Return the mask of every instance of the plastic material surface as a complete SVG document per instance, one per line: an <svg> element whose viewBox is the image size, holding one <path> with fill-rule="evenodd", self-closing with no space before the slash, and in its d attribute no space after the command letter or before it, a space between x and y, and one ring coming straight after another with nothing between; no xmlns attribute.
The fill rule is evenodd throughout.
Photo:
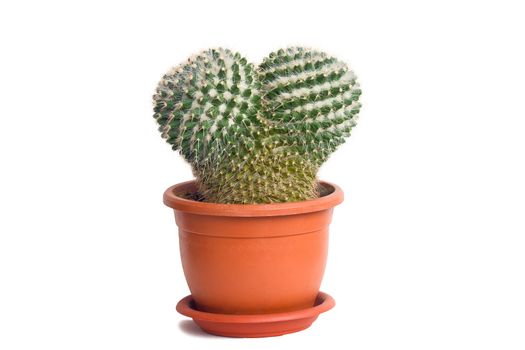
<svg viewBox="0 0 525 350"><path fill-rule="evenodd" d="M206 312L221 314L262 314L288 312L312 307L318 294L325 267L328 248L328 227L331 220L333 207L343 201L343 193L337 186L327 183L322 183L327 193L324 197L302 202L253 205L234 205L199 202L182 198L185 194L197 191L194 182L187 182L169 188L164 194L164 203L175 209L175 217L179 230L180 253L185 276L197 309Z"/></svg>
<svg viewBox="0 0 525 350"><path fill-rule="evenodd" d="M261 337L278 336L303 330L309 327L317 318L319 314L329 310L336 304L332 297L325 293L320 292L317 297L314 306L304 309L290 312L259 315L241 315L219 314L210 313L199 311L195 308L195 304L191 295L184 298L177 304L177 311L182 314L191 318L205 331L212 334L231 337Z"/></svg>

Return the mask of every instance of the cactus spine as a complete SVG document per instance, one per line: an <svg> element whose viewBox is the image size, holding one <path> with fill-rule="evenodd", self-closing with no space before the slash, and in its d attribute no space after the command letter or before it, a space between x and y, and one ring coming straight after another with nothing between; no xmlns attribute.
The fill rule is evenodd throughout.
<svg viewBox="0 0 525 350"><path fill-rule="evenodd" d="M355 125L360 106L358 100L361 92L354 75L345 64L323 53L302 48L291 48L270 54L257 69L239 54L223 49L207 50L168 72L158 85L154 99L154 115L163 138L191 164L201 193L206 201L220 203L264 203L297 201L311 199L318 195L316 176L318 169L333 151L342 143Z"/></svg>

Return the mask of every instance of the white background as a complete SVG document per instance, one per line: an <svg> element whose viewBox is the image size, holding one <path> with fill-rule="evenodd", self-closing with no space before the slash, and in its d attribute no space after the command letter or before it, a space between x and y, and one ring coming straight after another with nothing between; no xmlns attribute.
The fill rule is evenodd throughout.
<svg viewBox="0 0 525 350"><path fill-rule="evenodd" d="M0 9L0 349L280 349L288 348L391 349L525 349L525 81L524 10L517 2L408 1L313 1L207 2L170 0L141 2L2 1ZM327 163L320 176L342 186L347 200L335 210L328 265L322 289L336 297L337 307L319 318L309 330L288 336L256 340L207 337L173 310L177 301L189 293L180 266L176 228L171 211L161 203L161 194L168 186L191 178L189 167L161 140L152 117L151 96L164 71L202 49L221 45L239 51L256 63L272 50L296 44L319 48L349 63L361 80L363 106L360 121L349 141Z"/></svg>

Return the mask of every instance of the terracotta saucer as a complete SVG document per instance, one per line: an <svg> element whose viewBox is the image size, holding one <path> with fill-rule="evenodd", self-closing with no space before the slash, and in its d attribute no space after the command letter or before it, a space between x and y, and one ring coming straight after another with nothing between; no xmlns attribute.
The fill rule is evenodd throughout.
<svg viewBox="0 0 525 350"><path fill-rule="evenodd" d="M335 300L329 295L320 291L313 307L305 309L288 312L268 314L242 315L234 314L222 314L210 313L196 310L191 294L178 302L176 309L180 314L187 316L193 319L195 323L205 331L212 334L229 337L264 337L277 336L300 331L306 329L317 319L318 315L329 310L335 306Z"/></svg>

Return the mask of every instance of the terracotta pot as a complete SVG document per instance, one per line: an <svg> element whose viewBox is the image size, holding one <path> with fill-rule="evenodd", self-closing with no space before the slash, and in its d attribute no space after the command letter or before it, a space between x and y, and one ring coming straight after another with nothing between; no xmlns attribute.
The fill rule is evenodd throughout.
<svg viewBox="0 0 525 350"><path fill-rule="evenodd" d="M326 264L328 244L328 227L331 221L333 207L343 202L343 192L338 186L325 182L321 183L328 194L310 201L273 204L247 205L207 203L184 199L185 194L196 192L195 181L190 181L170 187L164 192L164 203L174 209L176 222L179 228L180 253L184 272L196 309L207 312L225 314L259 314L294 311L312 307L316 300Z"/></svg>

